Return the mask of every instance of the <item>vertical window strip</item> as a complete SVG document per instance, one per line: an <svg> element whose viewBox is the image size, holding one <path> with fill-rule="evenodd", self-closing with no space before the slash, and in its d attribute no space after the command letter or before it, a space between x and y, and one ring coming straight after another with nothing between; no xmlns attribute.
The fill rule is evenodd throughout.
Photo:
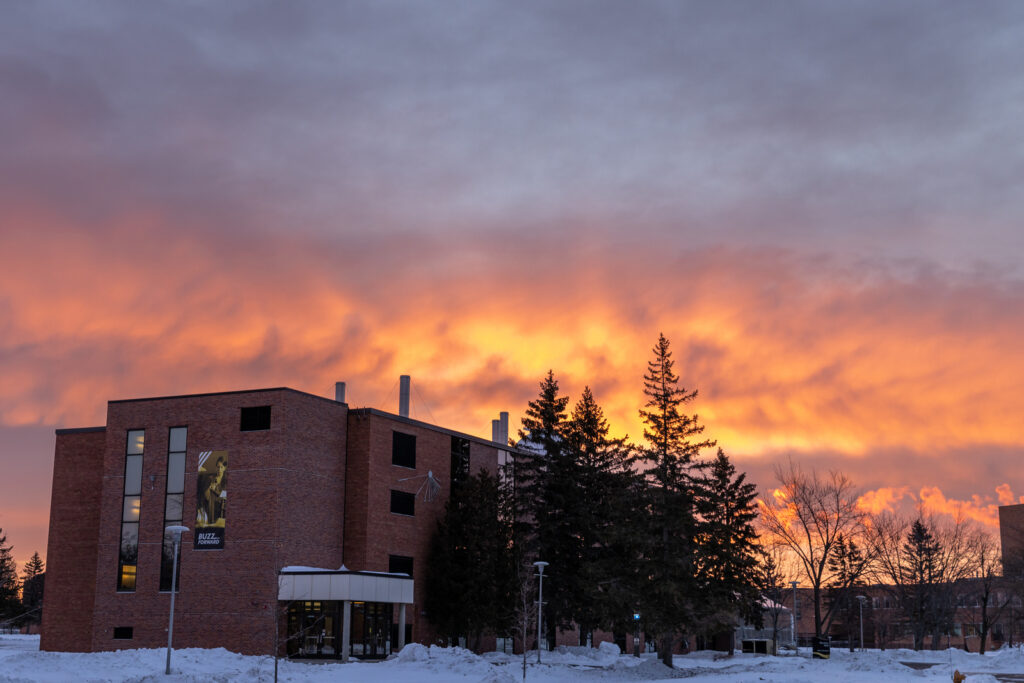
<svg viewBox="0 0 1024 683"><path fill-rule="evenodd" d="M138 557L138 542L141 500L142 471L145 435L145 430L128 430L126 440L124 485L118 567L118 590L130 592L135 591Z"/></svg>
<svg viewBox="0 0 1024 683"><path fill-rule="evenodd" d="M181 525L183 520L183 503L187 434L187 427L172 427L169 432L164 514L164 528L171 525ZM165 533L163 539L161 559L160 591L172 591L172 575L174 571L174 540ZM180 591L180 547L179 545L178 567L176 589Z"/></svg>

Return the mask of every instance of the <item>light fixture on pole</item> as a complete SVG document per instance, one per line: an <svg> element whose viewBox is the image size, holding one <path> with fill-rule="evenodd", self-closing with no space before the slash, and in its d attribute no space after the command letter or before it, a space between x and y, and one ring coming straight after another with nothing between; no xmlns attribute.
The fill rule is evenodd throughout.
<svg viewBox="0 0 1024 683"><path fill-rule="evenodd" d="M856 596L859 603L860 621L860 648L863 653L864 649L864 641L863 618L863 613L864 605L867 599L867 597L863 595Z"/></svg>
<svg viewBox="0 0 1024 683"><path fill-rule="evenodd" d="M539 575L538 611L537 620L537 663L541 664L541 648L542 626L542 614L543 602L542 598L543 592L543 577L544 569L549 563L542 561L536 561L532 565L538 568Z"/></svg>
<svg viewBox="0 0 1024 683"><path fill-rule="evenodd" d="M168 633L168 639L165 675L170 675L171 671L171 656L174 620L174 608L175 602L178 560L181 539L181 535L190 530L186 527L181 525L170 525L165 528L165 533L172 535L174 543L174 555L172 571L172 582L170 602L170 609Z"/></svg>
<svg viewBox="0 0 1024 683"><path fill-rule="evenodd" d="M797 581L790 581L793 591L793 604L791 612L791 633L794 651L796 651L798 643L797 639L796 626L797 593L796 589L799 582Z"/></svg>

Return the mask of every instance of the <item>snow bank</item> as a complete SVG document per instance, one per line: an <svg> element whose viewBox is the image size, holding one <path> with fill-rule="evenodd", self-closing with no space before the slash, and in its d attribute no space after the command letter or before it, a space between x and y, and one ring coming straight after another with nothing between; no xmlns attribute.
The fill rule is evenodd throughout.
<svg viewBox="0 0 1024 683"><path fill-rule="evenodd" d="M924 683L948 682L954 668L968 675L967 683L996 683L999 674L1024 674L1024 649L1006 648L982 656L956 649L918 652L902 650L855 652L834 649L830 660L812 660L807 651L788 657L741 654L731 657L710 651L675 657L676 669L665 668L652 654L639 657L618 653L613 644L596 648L566 647L542 654L542 665L536 665L536 651L529 654L527 678L530 683L635 683L687 678L693 683L718 683L759 680L792 683L817 683L824 680L845 683L885 683L914 680ZM273 680L274 659L267 656L242 656L223 649L184 649L173 652L172 676L164 677L165 649L126 650L96 653L40 653L38 636L0 636L0 683L84 681L88 683L228 683ZM522 657L490 652L481 657L461 648L428 647L413 643L383 662L318 663L280 660L280 681L287 683L510 683L521 680ZM899 662L932 662L934 667L916 672Z"/></svg>

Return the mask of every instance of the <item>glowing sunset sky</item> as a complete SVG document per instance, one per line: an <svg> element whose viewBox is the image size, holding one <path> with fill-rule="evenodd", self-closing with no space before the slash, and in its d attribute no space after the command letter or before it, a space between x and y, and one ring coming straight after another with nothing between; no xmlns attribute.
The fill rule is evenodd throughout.
<svg viewBox="0 0 1024 683"><path fill-rule="evenodd" d="M396 410L398 374L413 375L413 417L487 437L498 410L510 410L513 429L549 367L574 402L589 383L617 432L638 436L643 370L659 331L671 339L683 385L701 391L695 407L713 437L767 490L773 464L789 455L808 466L841 468L869 493L864 504L879 508L917 498L938 511L965 500L975 518L990 524L997 503L1018 500L1024 449L1024 2L757 2L275 3L6 3L0 34L0 518L20 565L35 549L45 554L54 428L103 425L107 399L282 386L332 396L334 381L347 380L350 405Z"/></svg>

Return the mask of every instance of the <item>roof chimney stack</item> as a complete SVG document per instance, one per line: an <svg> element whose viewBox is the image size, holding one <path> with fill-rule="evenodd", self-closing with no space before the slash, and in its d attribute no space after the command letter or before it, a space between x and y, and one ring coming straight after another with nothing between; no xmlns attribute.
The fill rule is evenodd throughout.
<svg viewBox="0 0 1024 683"><path fill-rule="evenodd" d="M335 401L341 403L345 403L346 395L346 382L335 382Z"/></svg>
<svg viewBox="0 0 1024 683"><path fill-rule="evenodd" d="M496 419L491 421L492 433L492 437L491 435L492 442L500 442L500 421Z"/></svg>
<svg viewBox="0 0 1024 683"><path fill-rule="evenodd" d="M500 443L504 446L508 445L509 437L509 413L504 411L499 413L499 431Z"/></svg>
<svg viewBox="0 0 1024 683"><path fill-rule="evenodd" d="M400 375L399 402L399 415L408 418L409 414L410 384L410 375Z"/></svg>

